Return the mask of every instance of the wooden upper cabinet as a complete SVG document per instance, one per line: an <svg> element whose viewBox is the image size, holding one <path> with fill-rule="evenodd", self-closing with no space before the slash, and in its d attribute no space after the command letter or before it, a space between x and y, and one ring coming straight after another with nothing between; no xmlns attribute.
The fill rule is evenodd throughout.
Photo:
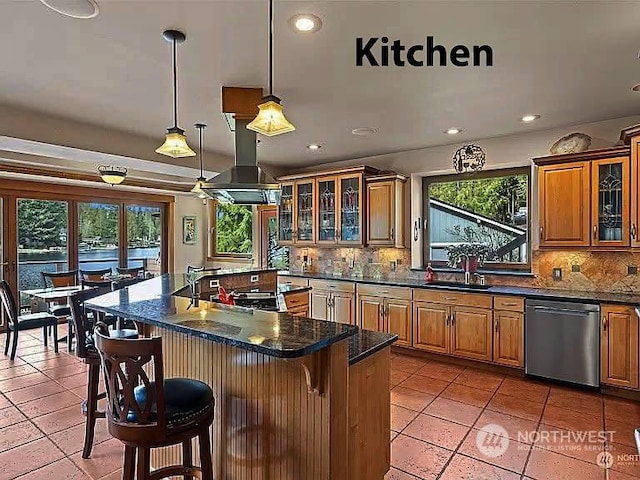
<svg viewBox="0 0 640 480"><path fill-rule="evenodd" d="M591 183L591 207L592 219L591 223L592 233L591 243L593 246L622 247L630 246L631 237L630 226L630 162L629 157L618 157L598 160L591 163L592 178Z"/></svg>
<svg viewBox="0 0 640 480"><path fill-rule="evenodd" d="M436 353L450 353L449 348L449 339L450 335L449 322L450 313L449 307L443 304L423 302L414 302L413 335L413 345L415 348Z"/></svg>
<svg viewBox="0 0 640 480"><path fill-rule="evenodd" d="M296 181L294 185L295 199L295 218L294 241L295 245L313 245L315 242L315 230L316 202L316 185L314 179Z"/></svg>
<svg viewBox="0 0 640 480"><path fill-rule="evenodd" d="M337 236L338 226L338 180L336 176L316 178L316 186L318 202L318 212L316 218L317 226L317 245L335 245L338 240Z"/></svg>
<svg viewBox="0 0 640 480"><path fill-rule="evenodd" d="M295 208L294 183L290 182L281 184L281 195L280 202L278 206L278 242L283 245L293 245L294 241L295 221Z"/></svg>
<svg viewBox="0 0 640 480"><path fill-rule="evenodd" d="M601 312L602 318L601 333L601 383L620 387L635 388L639 387L638 328L638 318L633 308L625 306L601 305Z"/></svg>
<svg viewBox="0 0 640 480"><path fill-rule="evenodd" d="M451 318L451 334L452 338L451 345L451 353L455 355L474 359L485 360L492 360L492 331L493 327L492 320L493 314L491 310L471 307L453 306Z"/></svg>
<svg viewBox="0 0 640 480"><path fill-rule="evenodd" d="M494 362L500 364L513 367L524 367L524 314L518 311L500 310L494 311L493 358Z"/></svg>
<svg viewBox="0 0 640 480"><path fill-rule="evenodd" d="M384 308L387 333L398 335L398 340L394 345L410 347L412 344L412 302L409 300L385 299L385 303Z"/></svg>
<svg viewBox="0 0 640 480"><path fill-rule="evenodd" d="M404 247L404 196L406 179L400 176L374 177L367 179L367 244L374 246L387 246Z"/></svg>
<svg viewBox="0 0 640 480"><path fill-rule="evenodd" d="M631 182L631 200L630 211L631 215L630 224L631 247L640 247L640 191L640 137L634 137L631 141L631 151L630 156L631 162L630 166Z"/></svg>
<svg viewBox="0 0 640 480"><path fill-rule="evenodd" d="M540 166L538 174L539 196L540 247L588 247L590 243L590 163L586 161L563 164L556 164Z"/></svg>
<svg viewBox="0 0 640 480"><path fill-rule="evenodd" d="M338 176L338 183L337 222L338 226L337 235L337 243L343 245L360 246L364 244L364 224L363 209L364 205L363 194L363 174L346 174Z"/></svg>

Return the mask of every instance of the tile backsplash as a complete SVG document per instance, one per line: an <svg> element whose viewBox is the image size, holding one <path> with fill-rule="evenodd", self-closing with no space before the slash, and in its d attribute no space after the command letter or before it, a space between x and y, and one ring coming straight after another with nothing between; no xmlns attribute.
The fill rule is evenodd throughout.
<svg viewBox="0 0 640 480"><path fill-rule="evenodd" d="M512 285L590 291L603 291L633 293L640 293L640 275L637 268L640 264L640 253L619 252L541 251L533 251L532 269L535 276L528 277L523 276L487 275L487 283L495 285ZM290 259L291 270L298 271L302 270L303 256L307 255L311 260L311 272L342 275L348 277L359 271L365 276L373 276L378 269L382 275L402 275L421 279L425 273L410 270L411 261L409 249L385 248L371 248L292 248ZM453 272L437 272L437 279L448 281L463 281L463 274ZM553 276L554 267L561 269L561 280L556 280Z"/></svg>

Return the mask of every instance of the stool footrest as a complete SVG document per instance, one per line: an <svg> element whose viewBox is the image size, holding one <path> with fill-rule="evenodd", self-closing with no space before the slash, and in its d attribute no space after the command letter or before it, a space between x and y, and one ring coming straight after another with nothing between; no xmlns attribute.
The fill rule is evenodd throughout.
<svg viewBox="0 0 640 480"><path fill-rule="evenodd" d="M166 467L153 471L150 476L148 480L158 480L171 477L178 476L190 476L195 478L202 479L202 469L199 467L186 467L177 465L179 466L172 466Z"/></svg>

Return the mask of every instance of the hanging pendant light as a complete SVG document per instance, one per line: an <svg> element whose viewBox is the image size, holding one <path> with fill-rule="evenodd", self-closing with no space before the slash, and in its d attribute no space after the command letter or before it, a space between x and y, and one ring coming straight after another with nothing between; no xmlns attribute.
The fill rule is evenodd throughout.
<svg viewBox="0 0 640 480"><path fill-rule="evenodd" d="M167 130L165 141L155 152L174 158L192 157L197 154L188 146L184 132L178 125L177 82L177 44L185 42L186 36L182 32L174 30L168 30L163 33L164 40L172 43L173 77L173 117L174 123L172 127Z"/></svg>
<svg viewBox="0 0 640 480"><path fill-rule="evenodd" d="M112 166L106 165L100 165L98 168L98 172L104 182L113 186L121 183L126 179L127 169L123 167Z"/></svg>
<svg viewBox="0 0 640 480"><path fill-rule="evenodd" d="M261 134L268 136L273 136L290 132L295 130L295 126L288 121L283 112L283 108L281 104L281 99L273 94L273 0L269 0L269 94L261 99L261 102L258 106L259 112L255 119L247 125L247 128Z"/></svg>
<svg viewBox="0 0 640 480"><path fill-rule="evenodd" d="M197 123L193 126L199 130L199 151L200 171L200 175L197 179L196 183L190 192L197 194L199 198L206 200L207 196L202 190L202 184L206 182L206 179L203 174L203 145L204 129L206 129L207 125L202 123Z"/></svg>

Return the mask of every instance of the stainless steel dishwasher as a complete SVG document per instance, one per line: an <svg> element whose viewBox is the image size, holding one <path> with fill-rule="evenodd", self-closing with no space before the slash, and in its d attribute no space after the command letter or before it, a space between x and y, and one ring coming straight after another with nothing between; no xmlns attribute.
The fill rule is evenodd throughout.
<svg viewBox="0 0 640 480"><path fill-rule="evenodd" d="M525 374L564 381L587 386L600 387L600 310L598 305L556 301L536 300L526 300L525 332Z"/></svg>

